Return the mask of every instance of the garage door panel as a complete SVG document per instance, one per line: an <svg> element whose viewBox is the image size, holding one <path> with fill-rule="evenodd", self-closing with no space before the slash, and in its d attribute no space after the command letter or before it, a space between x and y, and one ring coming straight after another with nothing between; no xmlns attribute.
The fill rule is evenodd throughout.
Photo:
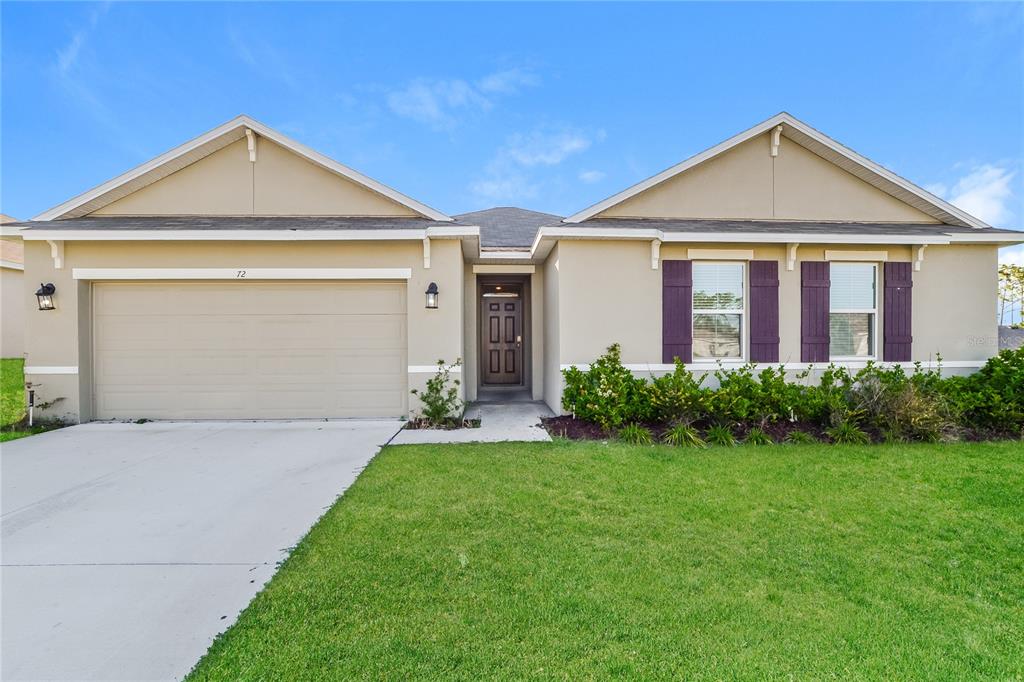
<svg viewBox="0 0 1024 682"><path fill-rule="evenodd" d="M132 317L152 307L168 315L207 316L224 316L245 315L253 311L254 301L262 313L290 315L343 315L354 314L383 315L406 314L406 287L392 282L289 282L284 284L275 282L227 282L201 283L180 282L168 288L165 283L129 283L107 284L93 295L96 308L105 310L106 314Z"/></svg>
<svg viewBox="0 0 1024 682"><path fill-rule="evenodd" d="M398 416L404 413L406 395L405 284L392 282L232 283L187 282L94 284L94 386L96 413L99 418L278 418ZM295 313L297 300L328 301L313 313ZM374 300L393 312L364 312ZM200 307L189 313L188 305Z"/></svg>

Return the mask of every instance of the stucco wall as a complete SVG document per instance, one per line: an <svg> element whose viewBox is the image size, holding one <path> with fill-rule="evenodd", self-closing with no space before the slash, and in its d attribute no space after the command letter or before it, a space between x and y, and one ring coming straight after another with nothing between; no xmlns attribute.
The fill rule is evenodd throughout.
<svg viewBox="0 0 1024 682"><path fill-rule="evenodd" d="M479 344L478 321L479 297L477 277L472 268L472 264L464 264L463 304L464 314L463 342L465 351L463 359L463 373L462 377L465 385L465 395L468 402L476 399L480 380L479 371Z"/></svg>
<svg viewBox="0 0 1024 682"><path fill-rule="evenodd" d="M24 351L24 337L23 333L25 312L24 279L23 271L4 267L0 269L0 357L7 358L21 358Z"/></svg>
<svg viewBox="0 0 1024 682"><path fill-rule="evenodd" d="M557 335L549 328L548 337L558 336L559 364L587 364L614 342L621 343L624 364L661 364L661 270L651 270L649 242L577 241L561 241L554 259L558 264L558 282L552 289L559 303ZM928 247L922 270L914 273L913 324L913 360L932 360L939 351L946 361L983 360L995 353L996 322L995 307L996 247L988 246ZM780 362L800 362L800 261L823 261L825 250L885 250L889 261L910 261L912 254L909 246L863 245L848 247L833 245L801 245L795 270L786 271L784 245L756 244L738 247L753 250L755 260L779 260L780 290ZM662 244L661 259L687 259L687 248L738 248L737 244ZM880 287L878 322L880 332L883 312Z"/></svg>
<svg viewBox="0 0 1024 682"><path fill-rule="evenodd" d="M777 158L770 155L770 133L764 133L602 212L598 217L837 220L877 222L937 222L934 218L896 199L811 152L794 141L783 137Z"/></svg>
<svg viewBox="0 0 1024 682"><path fill-rule="evenodd" d="M94 215L164 216L179 215L306 215L387 216L416 216L413 211L319 166L264 138L257 140L257 161L250 163L246 139L239 140L166 177L96 211Z"/></svg>
<svg viewBox="0 0 1024 682"><path fill-rule="evenodd" d="M463 355L464 270L461 246L457 240L432 240L431 269L424 269L421 242L370 243L366 242L69 242L65 244L65 266L55 271L46 242L26 242L26 275L33 281L53 282L57 287L55 311L34 311L26 317L26 366L78 367L78 374L28 374L27 380L39 384L37 399L42 402L62 398L47 414L72 420L89 419L91 353L89 349L90 283L72 279L73 267L103 268L287 268L404 267L413 270L408 285L408 362L410 366L433 366L439 358L450 362ZM439 309L424 309L424 292L431 280L437 283L441 292ZM409 373L409 388L421 388L433 371ZM225 286L245 286L244 282L225 280ZM419 403L410 396L410 408L414 411ZM35 298L28 292L22 299Z"/></svg>
<svg viewBox="0 0 1024 682"><path fill-rule="evenodd" d="M556 414L561 412L562 377L559 364L563 362L561 348L561 334L566 325L560 316L562 312L560 288L560 255L561 245L555 245L543 265L543 290L544 312L543 361L544 369L543 384L544 388L543 399Z"/></svg>
<svg viewBox="0 0 1024 682"><path fill-rule="evenodd" d="M944 360L984 360L998 353L997 289L998 247L985 245L969 246L931 246L927 248L921 271L914 273L913 316L913 354L915 360L930 360L940 353Z"/></svg>

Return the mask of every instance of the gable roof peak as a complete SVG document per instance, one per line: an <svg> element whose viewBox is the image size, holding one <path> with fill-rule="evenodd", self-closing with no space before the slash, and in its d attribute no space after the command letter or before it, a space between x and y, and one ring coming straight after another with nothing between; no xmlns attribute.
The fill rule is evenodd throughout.
<svg viewBox="0 0 1024 682"><path fill-rule="evenodd" d="M438 221L451 222L451 217L326 156L243 113L216 127L126 172L34 217L34 221L47 221L64 218L82 217L159 180L245 137L248 130L281 146L314 164L391 200L426 218Z"/></svg>
<svg viewBox="0 0 1024 682"><path fill-rule="evenodd" d="M781 111L773 116L736 135L583 210L565 219L564 223L578 223L589 219L691 168L720 155L738 145L781 125L783 135L862 180L945 224L977 228L991 227L986 223L856 152L798 119L786 111Z"/></svg>

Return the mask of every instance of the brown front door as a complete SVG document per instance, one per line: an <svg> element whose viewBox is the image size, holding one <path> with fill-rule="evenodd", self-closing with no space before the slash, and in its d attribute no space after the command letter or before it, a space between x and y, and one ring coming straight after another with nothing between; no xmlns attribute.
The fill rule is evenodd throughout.
<svg viewBox="0 0 1024 682"><path fill-rule="evenodd" d="M523 340L521 299L507 297L484 297L482 302L483 338L482 353L483 384L522 384L522 356Z"/></svg>

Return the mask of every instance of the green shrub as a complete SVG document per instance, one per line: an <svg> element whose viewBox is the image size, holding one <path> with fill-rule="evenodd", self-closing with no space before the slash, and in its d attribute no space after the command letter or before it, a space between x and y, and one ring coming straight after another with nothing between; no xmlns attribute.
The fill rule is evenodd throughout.
<svg viewBox="0 0 1024 682"><path fill-rule="evenodd" d="M607 430L613 430L628 422L645 421L650 418L651 412L645 380L634 377L621 363L621 350L619 344L612 344L604 355L599 358L585 371L575 367L564 370L565 386L562 399L563 408L570 412L577 418L597 424Z"/></svg>
<svg viewBox="0 0 1024 682"><path fill-rule="evenodd" d="M662 423L680 422L689 424L706 418L708 411L708 403L711 391L702 385L707 375L701 375L700 380L676 358L673 372L653 379L647 389L652 419Z"/></svg>
<svg viewBox="0 0 1024 682"><path fill-rule="evenodd" d="M687 424L682 423L678 423L664 433L662 440L667 444L679 447L692 447L703 448L708 444L701 438L698 431L693 427Z"/></svg>
<svg viewBox="0 0 1024 682"><path fill-rule="evenodd" d="M749 445L756 445L761 446L774 444L773 440L765 431L758 427L753 427L748 432L744 440L744 444Z"/></svg>
<svg viewBox="0 0 1024 682"><path fill-rule="evenodd" d="M618 432L618 439L624 442L635 445L649 445L653 444L653 437L651 431L644 427L633 422L622 427Z"/></svg>
<svg viewBox="0 0 1024 682"><path fill-rule="evenodd" d="M785 439L785 444L796 445L806 445L818 443L818 439L813 435L805 431L795 430L788 433Z"/></svg>
<svg viewBox="0 0 1024 682"><path fill-rule="evenodd" d="M910 377L900 366L883 368L869 362L866 367L855 375L848 391L847 400L853 412L859 414L861 423L884 434L887 439L894 441L921 441L934 442L952 435L956 429L955 415L941 389L942 381L938 371L923 371L919 363Z"/></svg>
<svg viewBox="0 0 1024 682"><path fill-rule="evenodd" d="M1024 430L1024 347L1013 350L1004 350L987 362L978 372L966 377L951 377L945 380L941 388L943 394L964 426L988 429L1019 434Z"/></svg>
<svg viewBox="0 0 1024 682"><path fill-rule="evenodd" d="M438 427L447 425L452 419L456 419L462 416L465 404L459 397L459 380L450 378L451 370L461 365L461 359L448 366L443 360L438 360L437 364L438 368L436 374L427 381L425 390L412 389L410 393L419 397L422 404L421 414L424 420L431 426Z"/></svg>
<svg viewBox="0 0 1024 682"><path fill-rule="evenodd" d="M732 446L736 445L736 439L732 432L728 427L721 425L714 425L709 428L705 436L706 440L709 444L721 446Z"/></svg>
<svg viewBox="0 0 1024 682"><path fill-rule="evenodd" d="M870 443L870 436L852 420L845 420L825 431L834 444L865 445Z"/></svg>
<svg viewBox="0 0 1024 682"><path fill-rule="evenodd" d="M919 362L910 373L897 364L886 368L872 362L857 372L833 365L826 366L818 382L808 382L812 369L788 378L783 367L770 367L756 373L753 364L727 370L720 364L714 375L720 387L713 389L704 386L705 374L698 377L677 360L672 372L647 382L636 377L620 363L620 348L616 343L586 371L573 368L564 371L566 386L562 405L580 419L599 425L610 432L632 422L702 426L713 425L718 438L729 432L728 444L733 444L732 427L766 429L768 425L787 421L811 424L826 430L832 442L870 442L869 433L877 433L890 442L946 440L956 438L962 428L1001 435L1024 436L1024 349L1003 352L988 361L980 371L970 376L942 378L940 370L923 370Z"/></svg>

